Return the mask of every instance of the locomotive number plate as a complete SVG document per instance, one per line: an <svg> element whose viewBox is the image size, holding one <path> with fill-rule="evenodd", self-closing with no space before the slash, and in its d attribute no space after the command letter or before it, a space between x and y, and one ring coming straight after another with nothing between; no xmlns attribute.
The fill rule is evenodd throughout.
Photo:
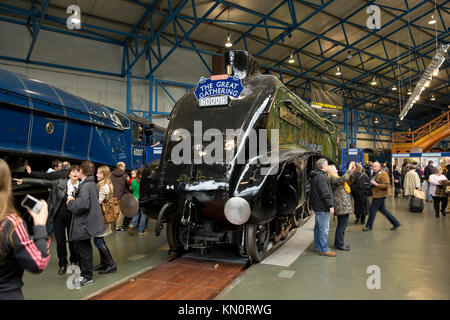
<svg viewBox="0 0 450 320"><path fill-rule="evenodd" d="M203 98L199 100L199 106L202 107L217 106L221 106L228 105L229 101L229 97L227 96L224 95L220 96L214 96Z"/></svg>

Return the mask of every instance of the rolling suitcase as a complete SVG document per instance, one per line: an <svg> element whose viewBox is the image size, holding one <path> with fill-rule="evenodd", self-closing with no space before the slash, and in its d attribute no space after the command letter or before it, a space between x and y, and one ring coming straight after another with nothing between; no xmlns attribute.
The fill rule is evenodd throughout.
<svg viewBox="0 0 450 320"><path fill-rule="evenodd" d="M410 200L409 204L409 208L411 212L422 212L424 208L424 201L425 200L413 197Z"/></svg>

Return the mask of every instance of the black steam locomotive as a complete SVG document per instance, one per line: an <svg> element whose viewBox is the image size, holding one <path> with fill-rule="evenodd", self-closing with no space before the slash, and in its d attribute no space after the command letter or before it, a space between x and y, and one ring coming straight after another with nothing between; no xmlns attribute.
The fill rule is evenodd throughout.
<svg viewBox="0 0 450 320"><path fill-rule="evenodd" d="M325 156L332 164L338 157L336 128L322 119L309 105L289 90L274 76L260 74L255 60L244 51L228 51L225 56L227 75L214 76L209 79L201 79L196 89L189 92L178 101L172 111L160 161L151 163L144 173L141 183L140 203L145 214L157 220L155 233L159 236L163 223L167 223L167 239L171 250L183 251L193 249L203 249L222 244L234 246L239 254L256 262L263 260L271 246L285 238L290 230L299 226L310 211L308 200L308 177L316 160ZM221 137L230 130L239 130L240 134L231 139ZM215 161L206 161L207 156L215 157ZM226 159L220 160L222 154L231 155ZM260 153L265 145L267 153ZM253 152L257 144L258 153Z"/></svg>

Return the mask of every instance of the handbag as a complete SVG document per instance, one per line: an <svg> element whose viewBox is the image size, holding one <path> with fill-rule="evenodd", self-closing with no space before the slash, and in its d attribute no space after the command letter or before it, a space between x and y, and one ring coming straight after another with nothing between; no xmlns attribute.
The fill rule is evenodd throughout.
<svg viewBox="0 0 450 320"><path fill-rule="evenodd" d="M447 188L441 185L437 185L436 188L435 192L435 196L440 197L447 197L445 190Z"/></svg>
<svg viewBox="0 0 450 320"><path fill-rule="evenodd" d="M115 222L118 218L120 211L119 202L117 198L113 196L112 188L109 186L110 193L107 199L104 199L101 205L102 212L103 216L103 220L105 224L107 224Z"/></svg>
<svg viewBox="0 0 450 320"><path fill-rule="evenodd" d="M425 193L422 191L416 189L415 191L414 189L414 197L420 199L425 200Z"/></svg>

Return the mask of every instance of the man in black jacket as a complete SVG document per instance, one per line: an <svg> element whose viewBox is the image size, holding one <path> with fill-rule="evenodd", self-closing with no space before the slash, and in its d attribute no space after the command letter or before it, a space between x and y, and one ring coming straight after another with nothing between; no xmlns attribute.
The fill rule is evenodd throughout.
<svg viewBox="0 0 450 320"><path fill-rule="evenodd" d="M337 255L330 250L327 244L330 219L330 215L334 214L334 203L333 192L327 175L328 161L322 157L316 163L316 170L312 172L311 177L309 201L315 213L314 243L315 247L315 251L319 252L319 254L325 256L334 257Z"/></svg>
<svg viewBox="0 0 450 320"><path fill-rule="evenodd" d="M79 176L81 180L76 198L68 197L67 202L67 207L72 213L72 217L69 240L74 242L75 248L79 261L79 265L81 270L80 285L83 286L93 282L93 258L91 238L100 236L105 233L106 229L103 220L100 206L98 198L98 189L94 179L95 167L93 163L89 161L83 161L80 166L80 172Z"/></svg>

